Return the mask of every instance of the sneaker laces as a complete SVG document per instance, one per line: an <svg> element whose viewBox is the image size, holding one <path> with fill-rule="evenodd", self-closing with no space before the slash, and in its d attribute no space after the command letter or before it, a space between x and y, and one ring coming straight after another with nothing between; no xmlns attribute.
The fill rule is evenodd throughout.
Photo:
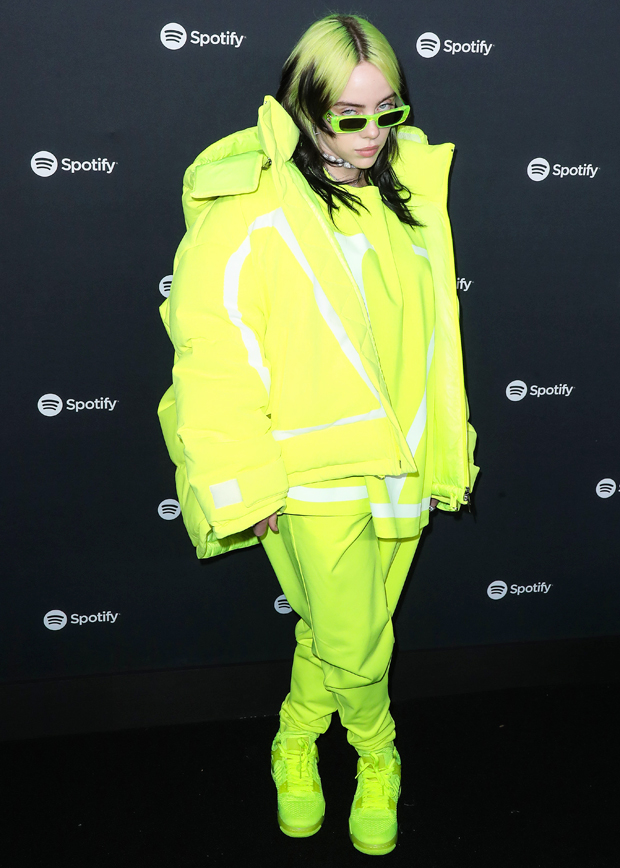
<svg viewBox="0 0 620 868"><path fill-rule="evenodd" d="M287 781L291 790L306 792L313 792L314 782L312 764L316 754L315 744L310 744L307 738L300 737L296 739L299 749L289 747L289 739L283 739L280 743L280 750L286 767Z"/></svg>
<svg viewBox="0 0 620 868"><path fill-rule="evenodd" d="M397 802L399 785L398 778L395 774L395 760L393 756L387 766L380 767L380 756L375 753L362 757L359 769L356 775L356 779L361 777L363 786L361 794L362 808L373 809L386 809L390 798Z"/></svg>

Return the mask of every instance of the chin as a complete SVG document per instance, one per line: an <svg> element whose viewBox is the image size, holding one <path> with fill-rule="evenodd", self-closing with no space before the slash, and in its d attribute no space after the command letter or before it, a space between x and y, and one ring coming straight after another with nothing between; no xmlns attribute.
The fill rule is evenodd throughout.
<svg viewBox="0 0 620 868"><path fill-rule="evenodd" d="M368 169L373 167L379 157L379 152L371 157L356 157L349 161L358 168L363 169Z"/></svg>

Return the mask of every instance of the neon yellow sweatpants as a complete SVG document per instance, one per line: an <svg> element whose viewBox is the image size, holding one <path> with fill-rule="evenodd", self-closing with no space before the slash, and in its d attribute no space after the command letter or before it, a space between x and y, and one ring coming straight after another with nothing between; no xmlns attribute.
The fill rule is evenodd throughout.
<svg viewBox="0 0 620 868"><path fill-rule="evenodd" d="M333 712L338 712L350 743L361 753L381 748L393 740L396 728L389 710L388 675L394 640L392 617L414 556L419 538L391 540L376 538L371 515L341 515L327 516L283 514L278 517L279 534L268 530L262 542L287 600L300 618L295 630L297 643L293 661L290 691L283 702L280 714L281 729L310 731L319 735L327 730Z"/></svg>

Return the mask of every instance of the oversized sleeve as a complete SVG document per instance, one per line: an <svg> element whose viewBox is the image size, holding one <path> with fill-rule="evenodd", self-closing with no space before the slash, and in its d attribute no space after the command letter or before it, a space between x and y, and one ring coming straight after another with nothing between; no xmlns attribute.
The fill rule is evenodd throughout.
<svg viewBox="0 0 620 868"><path fill-rule="evenodd" d="M168 326L175 353L173 384L177 418L177 436L182 444L188 481L203 512L218 539L241 531L285 506L288 482L280 448L272 433L269 413L270 369L263 350L267 321L264 285L260 267L261 233L249 233L238 195L217 200L200 226L179 249L169 301Z"/></svg>

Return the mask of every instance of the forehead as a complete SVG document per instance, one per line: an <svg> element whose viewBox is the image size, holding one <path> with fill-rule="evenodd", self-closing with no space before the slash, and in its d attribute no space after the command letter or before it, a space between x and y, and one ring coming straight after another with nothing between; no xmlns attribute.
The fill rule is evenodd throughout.
<svg viewBox="0 0 620 868"><path fill-rule="evenodd" d="M349 102L374 107L378 102L392 94L392 89L384 76L377 67L367 61L363 61L355 67L342 93L337 102Z"/></svg>

